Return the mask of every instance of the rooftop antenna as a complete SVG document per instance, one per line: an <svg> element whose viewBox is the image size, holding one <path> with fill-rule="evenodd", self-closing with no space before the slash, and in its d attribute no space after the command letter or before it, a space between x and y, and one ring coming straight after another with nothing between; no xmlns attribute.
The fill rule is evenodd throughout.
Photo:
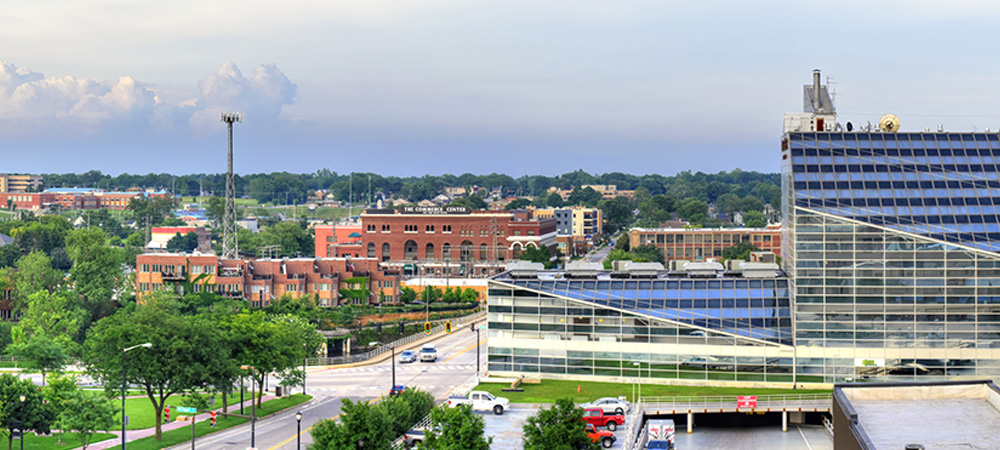
<svg viewBox="0 0 1000 450"><path fill-rule="evenodd" d="M238 256L238 245L235 227L235 192L233 168L233 122L241 122L241 113L233 113L221 112L221 121L227 123L228 129L228 159L226 183L226 189L225 208L223 220L223 236L222 257L225 259L236 259Z"/></svg>
<svg viewBox="0 0 1000 450"><path fill-rule="evenodd" d="M834 87L833 89L830 85L837 84L831 76L826 76L826 82L831 98L831 102L835 110L836 108L836 98L839 94Z"/></svg>

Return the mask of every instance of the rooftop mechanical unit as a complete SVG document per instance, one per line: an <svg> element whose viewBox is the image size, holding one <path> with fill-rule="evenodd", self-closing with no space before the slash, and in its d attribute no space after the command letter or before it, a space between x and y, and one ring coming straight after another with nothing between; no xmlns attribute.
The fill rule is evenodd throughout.
<svg viewBox="0 0 1000 450"><path fill-rule="evenodd" d="M690 262L684 266L688 276L693 278L698 277L718 277L718 272L723 270L723 265L712 260L709 260L704 262Z"/></svg>
<svg viewBox="0 0 1000 450"><path fill-rule="evenodd" d="M747 262L742 265L742 274L744 278L776 278L779 267L776 263Z"/></svg>
<svg viewBox="0 0 1000 450"><path fill-rule="evenodd" d="M681 272L685 271L685 266L691 261L685 260L670 260L668 263L668 270L671 272Z"/></svg>
<svg viewBox="0 0 1000 450"><path fill-rule="evenodd" d="M655 262L630 262L625 265L625 269L631 278L656 278L659 272L663 270L664 268L662 264Z"/></svg>
<svg viewBox="0 0 1000 450"><path fill-rule="evenodd" d="M540 263L525 261L517 261L508 264L506 268L510 273L512 278L533 278L538 276L538 272L544 269L544 264Z"/></svg>
<svg viewBox="0 0 1000 450"><path fill-rule="evenodd" d="M752 252L750 260L751 262L766 263L776 263L776 255L772 252Z"/></svg>
<svg viewBox="0 0 1000 450"><path fill-rule="evenodd" d="M604 267L602 263L592 262L581 260L577 260L566 265L565 272L566 276L572 278L593 278L597 277L599 271Z"/></svg>

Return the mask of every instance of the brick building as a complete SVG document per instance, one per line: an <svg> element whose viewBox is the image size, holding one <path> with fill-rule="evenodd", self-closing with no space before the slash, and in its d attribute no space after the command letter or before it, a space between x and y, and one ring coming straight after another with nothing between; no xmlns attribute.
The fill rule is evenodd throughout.
<svg viewBox="0 0 1000 450"><path fill-rule="evenodd" d="M427 274L461 276L480 276L503 271L503 261L517 258L522 250L528 247L546 246L555 252L556 242L556 221L552 219L534 219L530 211L499 212L487 211L471 212L464 208L434 207L430 208L411 207L400 210L369 210L362 214L362 256L379 260L386 266L397 267L408 273L425 270Z"/></svg>
<svg viewBox="0 0 1000 450"><path fill-rule="evenodd" d="M334 257L360 257L362 253L362 225L359 223L348 223L350 224L320 225L314 226L315 240L315 256L319 258Z"/></svg>
<svg viewBox="0 0 1000 450"><path fill-rule="evenodd" d="M322 258L235 260L222 259L213 254L159 254L137 255L136 292L138 300L150 293L170 289L183 289L183 282L191 279L194 292L209 290L224 295L247 300L251 307L262 307L285 294L295 297L314 296L319 306L327 307L354 304L397 303L399 298L399 276L379 269L377 260L366 258Z"/></svg>
<svg viewBox="0 0 1000 450"><path fill-rule="evenodd" d="M743 242L752 244L764 251L770 251L780 256L781 248L781 234L780 225L776 224L763 228L727 228L717 229L695 228L666 228L654 229L634 228L629 233L629 243L632 248L642 245L652 245L657 247L663 252L665 260L691 260L698 261L710 258L721 258L723 250L737 243Z"/></svg>

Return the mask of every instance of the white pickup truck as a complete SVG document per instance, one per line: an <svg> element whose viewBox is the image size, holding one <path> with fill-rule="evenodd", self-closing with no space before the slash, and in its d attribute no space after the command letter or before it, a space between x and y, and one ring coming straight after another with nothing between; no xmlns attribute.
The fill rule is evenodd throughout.
<svg viewBox="0 0 1000 450"><path fill-rule="evenodd" d="M452 396L448 398L448 407L455 407L463 404L467 404L471 405L473 411L491 411L497 415L502 415L505 410L509 408L509 399L502 397L496 397L489 393L484 391L473 391L467 396Z"/></svg>

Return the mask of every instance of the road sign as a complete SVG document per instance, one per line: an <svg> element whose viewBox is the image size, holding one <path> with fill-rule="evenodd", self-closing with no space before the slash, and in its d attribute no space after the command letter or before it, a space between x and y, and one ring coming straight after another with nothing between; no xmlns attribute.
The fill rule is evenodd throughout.
<svg viewBox="0 0 1000 450"><path fill-rule="evenodd" d="M179 413L193 414L197 412L197 409L192 407L175 407L176 411Z"/></svg>
<svg viewBox="0 0 1000 450"><path fill-rule="evenodd" d="M757 396L738 396L737 401L737 408L757 408Z"/></svg>

